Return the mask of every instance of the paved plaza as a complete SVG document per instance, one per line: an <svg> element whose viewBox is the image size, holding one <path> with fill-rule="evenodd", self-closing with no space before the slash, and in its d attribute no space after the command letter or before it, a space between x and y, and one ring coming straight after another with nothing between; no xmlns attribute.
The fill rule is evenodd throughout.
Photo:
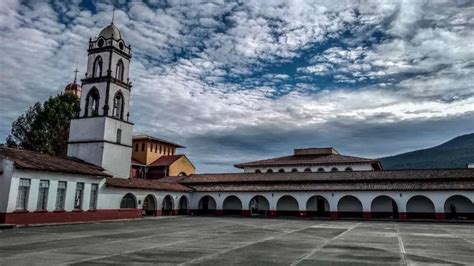
<svg viewBox="0 0 474 266"><path fill-rule="evenodd" d="M180 264L227 265L231 264L252 265L280 265L363 264L474 264L474 224L414 223L339 221L306 220L300 219L264 219L242 218L190 217L175 217L89 224L36 227L4 230L0 232L0 265L67 264Z"/></svg>

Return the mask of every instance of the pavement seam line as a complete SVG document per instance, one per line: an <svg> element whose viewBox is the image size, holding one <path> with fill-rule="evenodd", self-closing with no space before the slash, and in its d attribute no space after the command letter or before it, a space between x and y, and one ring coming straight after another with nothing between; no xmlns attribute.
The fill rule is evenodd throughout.
<svg viewBox="0 0 474 266"><path fill-rule="evenodd" d="M408 265L406 258L406 251L404 247L404 245L400 232L398 225L396 225L397 236L399 247L401 252L402 262L404 265Z"/></svg>
<svg viewBox="0 0 474 266"><path fill-rule="evenodd" d="M167 233L161 233L163 234L150 235L136 238L122 239L112 240L90 245L91 246L97 245L110 244L118 242L124 242L142 239L145 239L154 237L162 235ZM66 248L70 248L68 247L62 247L58 248L54 248L41 251L14 255L8 258L9 259L16 259L16 258L34 254L40 254L47 253L53 251L57 251ZM127 233L132 233L139 232L156 230L156 228L151 229L141 230L136 230L117 233L112 234L100 235L92 235L88 237L101 236L106 236ZM82 237L74 237L66 239L61 239L64 240L70 240L79 239ZM194 228L189 230L183 231L182 232L194 231L195 229ZM34 243L42 243L40 242L31 242ZM46 242L50 242L52 241L48 241Z"/></svg>
<svg viewBox="0 0 474 266"><path fill-rule="evenodd" d="M83 262L91 261L115 256L129 254L139 252L156 248L159 248L171 246L178 244L199 240L209 239L213 237L206 236L206 237L199 238L193 239L183 240L163 245L157 245L150 247L149 247L142 249L126 252L121 252L119 253L102 256L98 256L91 258L76 261L62 264L60 265L68 265L75 264ZM242 230L231 232L219 235L220 236L231 234L239 232L243 232L252 230L253 228L250 229ZM142 239L151 237L153 236L148 236L150 237L146 237L136 238L137 239ZM119 240L117 241L121 241L123 240Z"/></svg>
<svg viewBox="0 0 474 266"><path fill-rule="evenodd" d="M255 244L264 242L266 241L275 239L275 238L294 233L300 231L310 228L310 226L308 226L303 228L286 232L271 237L265 238L259 241L249 243L232 248L206 256L191 260L178 264L179 265L185 265L199 261L200 261L214 257L231 251ZM285 223L283 224L288 224L286 223Z"/></svg>
<svg viewBox="0 0 474 266"><path fill-rule="evenodd" d="M345 231L341 233L326 241L323 245L311 250L311 251L307 253L307 254L293 262L291 265L296 265L305 259L309 257L317 252L323 248L328 244L335 240L336 240L347 233L351 231L355 228L361 224L361 222L358 223L350 227Z"/></svg>

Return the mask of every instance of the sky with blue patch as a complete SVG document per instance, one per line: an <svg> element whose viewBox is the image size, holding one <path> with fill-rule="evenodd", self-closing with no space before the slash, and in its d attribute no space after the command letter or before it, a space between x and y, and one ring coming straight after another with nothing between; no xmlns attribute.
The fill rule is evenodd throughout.
<svg viewBox="0 0 474 266"><path fill-rule="evenodd" d="M312 1L306 0L284 1L100 1L29 1L3 0L0 9L0 31L2 38L0 45L0 138L4 139L9 133L11 122L31 105L58 93L73 79L76 65L83 77L86 66L88 39L94 37L111 22L112 10L115 5L115 23L132 49L130 76L133 83L130 120L135 123L135 133L144 133L178 142L187 147L184 151L197 166L199 172L236 171L232 165L239 162L290 154L293 148L327 146L334 146L342 153L374 158L436 145L458 135L474 132L474 4L469 0L429 1Z"/></svg>

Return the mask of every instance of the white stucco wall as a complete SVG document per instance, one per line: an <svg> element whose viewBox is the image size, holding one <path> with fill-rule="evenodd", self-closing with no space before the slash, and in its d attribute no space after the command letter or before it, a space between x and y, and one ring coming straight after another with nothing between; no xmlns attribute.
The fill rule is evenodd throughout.
<svg viewBox="0 0 474 266"><path fill-rule="evenodd" d="M373 200L377 197L383 195L389 196L396 202L399 212L406 212L407 201L414 196L419 195L423 195L429 198L435 206L436 212L440 213L444 213L444 205L447 199L454 195L462 195L474 202L474 191L336 191L334 192L246 192L193 192L191 195L190 209L198 209L199 200L204 196L208 195L214 198L217 205L217 209L223 209L223 203L224 199L231 195L237 196L241 201L244 210L248 210L250 201L254 196L259 195L265 197L268 201L270 206L270 210L277 210L277 203L280 198L286 195L291 195L297 200L299 207L299 211L306 211L306 207L309 199L314 196L318 195L324 197L328 203L327 211L337 212L339 200L345 196L350 195L356 197L361 203L363 212L371 212L371 205ZM345 211L355 210L357 206L348 204L353 207Z"/></svg>
<svg viewBox="0 0 474 266"><path fill-rule="evenodd" d="M106 179L86 176L61 173L30 171L15 169L11 180L9 200L8 201L7 212L12 212L16 210L16 204L18 192L18 189L20 178L30 179L30 186L28 200L28 211L32 212L37 210L39 186L40 180L49 180L49 187L47 209L49 211L54 211L56 206L57 187L58 181L66 181L67 183L65 206L64 210L69 211L74 210L74 200L76 188L76 184L80 182L84 183L83 205L81 210L89 210L91 184L98 184L100 188L103 185Z"/></svg>
<svg viewBox="0 0 474 266"><path fill-rule="evenodd" d="M258 168L262 173L266 173L270 168L275 173L282 169L286 172L290 172L294 169L296 169L300 172L304 172L306 168L310 168L312 172L317 172L319 168L323 168L325 172L331 172L331 168L336 168L340 171L344 171L348 167L352 168L353 171L370 171L374 170L371 164L345 164L341 165L326 165L304 166L282 166L260 167L253 167L255 166L244 167L244 172L254 173Z"/></svg>

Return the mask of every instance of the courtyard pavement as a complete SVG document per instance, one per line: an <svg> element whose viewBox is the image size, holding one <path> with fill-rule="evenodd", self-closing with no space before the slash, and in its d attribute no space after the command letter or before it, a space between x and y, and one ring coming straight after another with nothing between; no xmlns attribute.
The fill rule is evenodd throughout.
<svg viewBox="0 0 474 266"><path fill-rule="evenodd" d="M91 265L100 264L186 264L219 265L239 264L246 265L324 265L345 264L349 265L366 264L392 265L419 264L474 264L474 224L412 223L341 221L331 221L292 219L260 219L246 218L184 217L157 218L131 221L106 222L91 224L53 226L11 229L0 231L0 265L65 264Z"/></svg>

